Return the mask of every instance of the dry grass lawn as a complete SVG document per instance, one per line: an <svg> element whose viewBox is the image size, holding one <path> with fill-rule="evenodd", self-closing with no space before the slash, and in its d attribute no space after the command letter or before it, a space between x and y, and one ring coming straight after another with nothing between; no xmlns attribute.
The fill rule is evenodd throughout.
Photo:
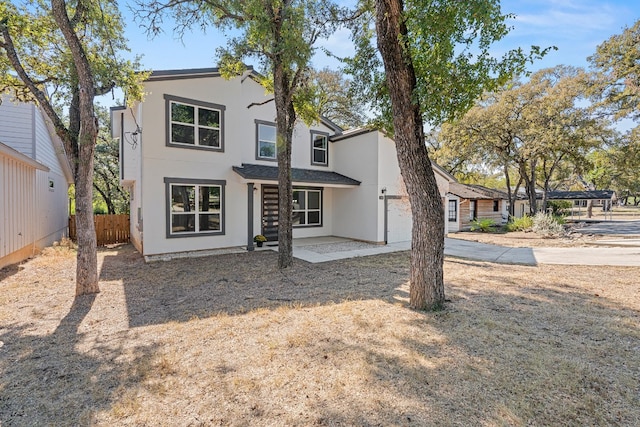
<svg viewBox="0 0 640 427"><path fill-rule="evenodd" d="M314 265L299 261L284 274L275 269L277 254L267 251L145 264L130 245L99 251L102 293L74 301L74 252L63 247L53 248L21 265L0 272L0 425L277 426L411 426L640 425L640 286L637 269L617 267L509 266L447 259L445 266L447 309L433 314L407 309L408 252L375 256Z"/></svg>

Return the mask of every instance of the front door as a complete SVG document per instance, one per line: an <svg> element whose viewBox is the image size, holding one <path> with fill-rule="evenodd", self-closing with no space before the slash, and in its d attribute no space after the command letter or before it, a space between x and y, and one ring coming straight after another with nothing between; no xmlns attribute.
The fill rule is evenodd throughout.
<svg viewBox="0 0 640 427"><path fill-rule="evenodd" d="M267 239L267 241L278 241L278 226L279 228L278 213L279 203L278 198L279 194L277 186L262 186L262 233Z"/></svg>

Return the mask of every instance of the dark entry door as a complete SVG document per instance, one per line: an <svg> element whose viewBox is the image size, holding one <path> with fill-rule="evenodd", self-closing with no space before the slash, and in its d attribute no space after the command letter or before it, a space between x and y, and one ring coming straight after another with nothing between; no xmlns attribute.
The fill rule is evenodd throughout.
<svg viewBox="0 0 640 427"><path fill-rule="evenodd" d="M262 233L267 239L267 241L278 241L278 229L279 225L278 214L278 206L279 208L278 195L279 195L277 186L262 186Z"/></svg>

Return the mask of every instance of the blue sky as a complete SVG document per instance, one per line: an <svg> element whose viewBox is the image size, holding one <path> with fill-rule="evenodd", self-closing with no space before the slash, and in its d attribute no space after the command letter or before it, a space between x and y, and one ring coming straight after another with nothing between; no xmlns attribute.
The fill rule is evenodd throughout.
<svg viewBox="0 0 640 427"><path fill-rule="evenodd" d="M508 22L514 28L506 38L495 46L494 51L497 56L508 50L519 46L525 48L534 45L545 47L553 45L558 47L558 51L552 51L542 60L530 67L532 71L561 64L587 67L586 58L594 52L597 45L601 43L612 35L621 33L625 27L633 25L640 17L640 0L502 0L502 12L515 14L516 18ZM126 33L132 53L143 55L142 62L145 69L172 69L213 67L217 65L215 54L216 48L225 44L225 36L213 28L205 34L199 31L187 33L182 41L173 36L170 24L165 33L151 39L134 23L128 11L124 14L127 21ZM352 50L348 32L344 30L338 32L322 45L339 56L351 54ZM318 68L326 66L336 68L340 65L320 54L314 58L314 66Z"/></svg>

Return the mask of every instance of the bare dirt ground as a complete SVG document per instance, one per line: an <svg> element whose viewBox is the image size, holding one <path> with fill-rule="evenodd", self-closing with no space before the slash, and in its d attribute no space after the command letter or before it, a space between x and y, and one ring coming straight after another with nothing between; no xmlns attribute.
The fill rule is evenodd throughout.
<svg viewBox="0 0 640 427"><path fill-rule="evenodd" d="M464 232L450 233L447 237L510 247L585 247L594 245L600 240L606 239L604 236L585 234L575 232L571 232L562 237L550 238L531 232L476 232L462 231Z"/></svg>
<svg viewBox="0 0 640 427"><path fill-rule="evenodd" d="M0 271L0 425L271 426L331 425L336 426L411 426L640 425L640 287L636 269L619 267L511 266L448 259L445 263L446 309L432 314L407 309L408 252L316 264L297 261L292 269L280 273L276 267L277 254L270 251L213 256L147 264L129 245L99 251L101 294L74 300L75 252L63 247L51 248L29 262Z"/></svg>

